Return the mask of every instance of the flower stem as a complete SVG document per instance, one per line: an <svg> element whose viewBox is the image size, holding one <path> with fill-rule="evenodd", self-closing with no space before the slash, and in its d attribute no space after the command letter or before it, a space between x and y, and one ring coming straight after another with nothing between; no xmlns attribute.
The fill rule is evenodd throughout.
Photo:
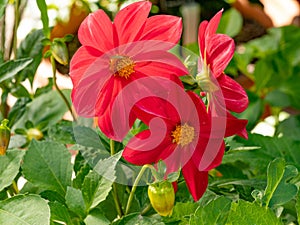
<svg viewBox="0 0 300 225"><path fill-rule="evenodd" d="M141 169L133 184L132 189L129 196L126 207L125 214L126 215L128 214L130 209L131 205L134 195L135 192L138 184L142 176L147 168L153 168L153 166L149 164L145 164Z"/></svg>
<svg viewBox="0 0 300 225"><path fill-rule="evenodd" d="M153 206L149 203L142 211L141 214L142 216L146 214L152 207Z"/></svg>
<svg viewBox="0 0 300 225"><path fill-rule="evenodd" d="M19 7L19 2L20 4L19 0L16 0L15 2L15 6L14 10L15 16L14 23L13 38L12 49L14 54L14 58L18 57L17 56L17 31L19 23L20 16Z"/></svg>
<svg viewBox="0 0 300 225"><path fill-rule="evenodd" d="M53 79L54 85L56 89L66 105L71 114L74 121L76 121L76 116L75 116L71 107L67 99L60 89L57 84L56 72L56 68L55 61L53 56L51 56L50 59L52 67L53 77Z"/></svg>
<svg viewBox="0 0 300 225"><path fill-rule="evenodd" d="M117 212L120 218L121 217L122 217L124 213L123 212L120 201L119 200L117 189L117 184L114 182L112 185L113 191L112 189L112 193L113 197ZM110 146L111 156L115 154L115 144L114 140L110 139Z"/></svg>

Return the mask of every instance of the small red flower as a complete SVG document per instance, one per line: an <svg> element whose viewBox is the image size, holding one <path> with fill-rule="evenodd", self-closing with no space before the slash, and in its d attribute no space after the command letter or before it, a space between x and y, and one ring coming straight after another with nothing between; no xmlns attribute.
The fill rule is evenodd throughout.
<svg viewBox="0 0 300 225"><path fill-rule="evenodd" d="M124 87L133 81L145 77L157 76L162 77L179 76L187 73L186 69L179 59L167 51L175 45L179 40L181 35L182 29L181 19L174 16L160 15L147 18L151 8L151 4L148 0L131 4L118 12L113 22L109 18L102 9L90 14L79 27L78 36L82 45L72 58L70 65L70 75L73 83L72 98L73 104L77 112L80 116L91 117L97 116L100 129L110 138L120 140L122 137L117 138L111 123L112 106L117 95L121 93ZM122 96L126 98L131 96Z"/></svg>
<svg viewBox="0 0 300 225"><path fill-rule="evenodd" d="M202 21L199 27L198 39L201 58L200 58L198 71L210 79L216 79L223 93L227 109L231 111L238 112L242 112L247 108L248 104L248 99L247 95L242 87L235 81L229 77L223 72L233 56L235 47L233 39L228 36L224 34L220 34L216 33L222 14L222 9L209 21Z"/></svg>

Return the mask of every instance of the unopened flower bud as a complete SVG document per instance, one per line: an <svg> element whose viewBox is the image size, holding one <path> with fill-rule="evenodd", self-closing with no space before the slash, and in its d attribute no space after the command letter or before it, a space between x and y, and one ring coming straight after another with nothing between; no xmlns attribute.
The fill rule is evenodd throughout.
<svg viewBox="0 0 300 225"><path fill-rule="evenodd" d="M9 121L6 119L5 119L1 122L0 127L0 155L5 155L9 144L10 138L10 133L11 135L10 129L7 125Z"/></svg>
<svg viewBox="0 0 300 225"><path fill-rule="evenodd" d="M172 211L174 206L175 198L175 194L173 186L169 181L161 181L163 182L154 183L149 185L148 188L148 196L150 200L152 206L159 215L164 216L168 216L172 214Z"/></svg>

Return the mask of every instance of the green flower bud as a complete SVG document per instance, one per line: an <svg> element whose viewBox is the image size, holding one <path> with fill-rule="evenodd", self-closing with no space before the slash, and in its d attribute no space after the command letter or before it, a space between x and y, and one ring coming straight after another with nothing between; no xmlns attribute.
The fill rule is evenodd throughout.
<svg viewBox="0 0 300 225"><path fill-rule="evenodd" d="M5 155L9 144L11 132L10 133L10 129L7 125L9 121L6 119L5 119L1 122L0 127L0 155Z"/></svg>
<svg viewBox="0 0 300 225"><path fill-rule="evenodd" d="M51 45L51 52L53 56L57 62L63 65L67 65L68 63L69 57L68 50L66 45L63 41L59 40L54 40L52 44Z"/></svg>
<svg viewBox="0 0 300 225"><path fill-rule="evenodd" d="M175 198L175 194L173 186L169 181L161 181L163 182L154 183L149 185L148 188L148 196L150 200L152 206L159 215L164 216L168 216L172 214L172 211L174 206Z"/></svg>
<svg viewBox="0 0 300 225"><path fill-rule="evenodd" d="M43 134L39 129L35 128L30 128L29 130L28 128L27 135L28 139L30 140L34 139L39 140L43 138Z"/></svg>

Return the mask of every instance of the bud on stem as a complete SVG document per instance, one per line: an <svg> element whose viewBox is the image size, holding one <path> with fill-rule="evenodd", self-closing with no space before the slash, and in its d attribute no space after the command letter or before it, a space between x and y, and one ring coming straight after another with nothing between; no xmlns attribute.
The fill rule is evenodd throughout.
<svg viewBox="0 0 300 225"><path fill-rule="evenodd" d="M175 194L173 186L169 181L164 181L155 183L149 185L148 190L148 196L150 200L152 206L159 215L164 216L168 216L172 214L172 211L174 206L175 198Z"/></svg>
<svg viewBox="0 0 300 225"><path fill-rule="evenodd" d="M10 129L7 125L9 121L6 119L5 119L1 122L0 127L0 155L5 155L9 144L10 138Z"/></svg>

